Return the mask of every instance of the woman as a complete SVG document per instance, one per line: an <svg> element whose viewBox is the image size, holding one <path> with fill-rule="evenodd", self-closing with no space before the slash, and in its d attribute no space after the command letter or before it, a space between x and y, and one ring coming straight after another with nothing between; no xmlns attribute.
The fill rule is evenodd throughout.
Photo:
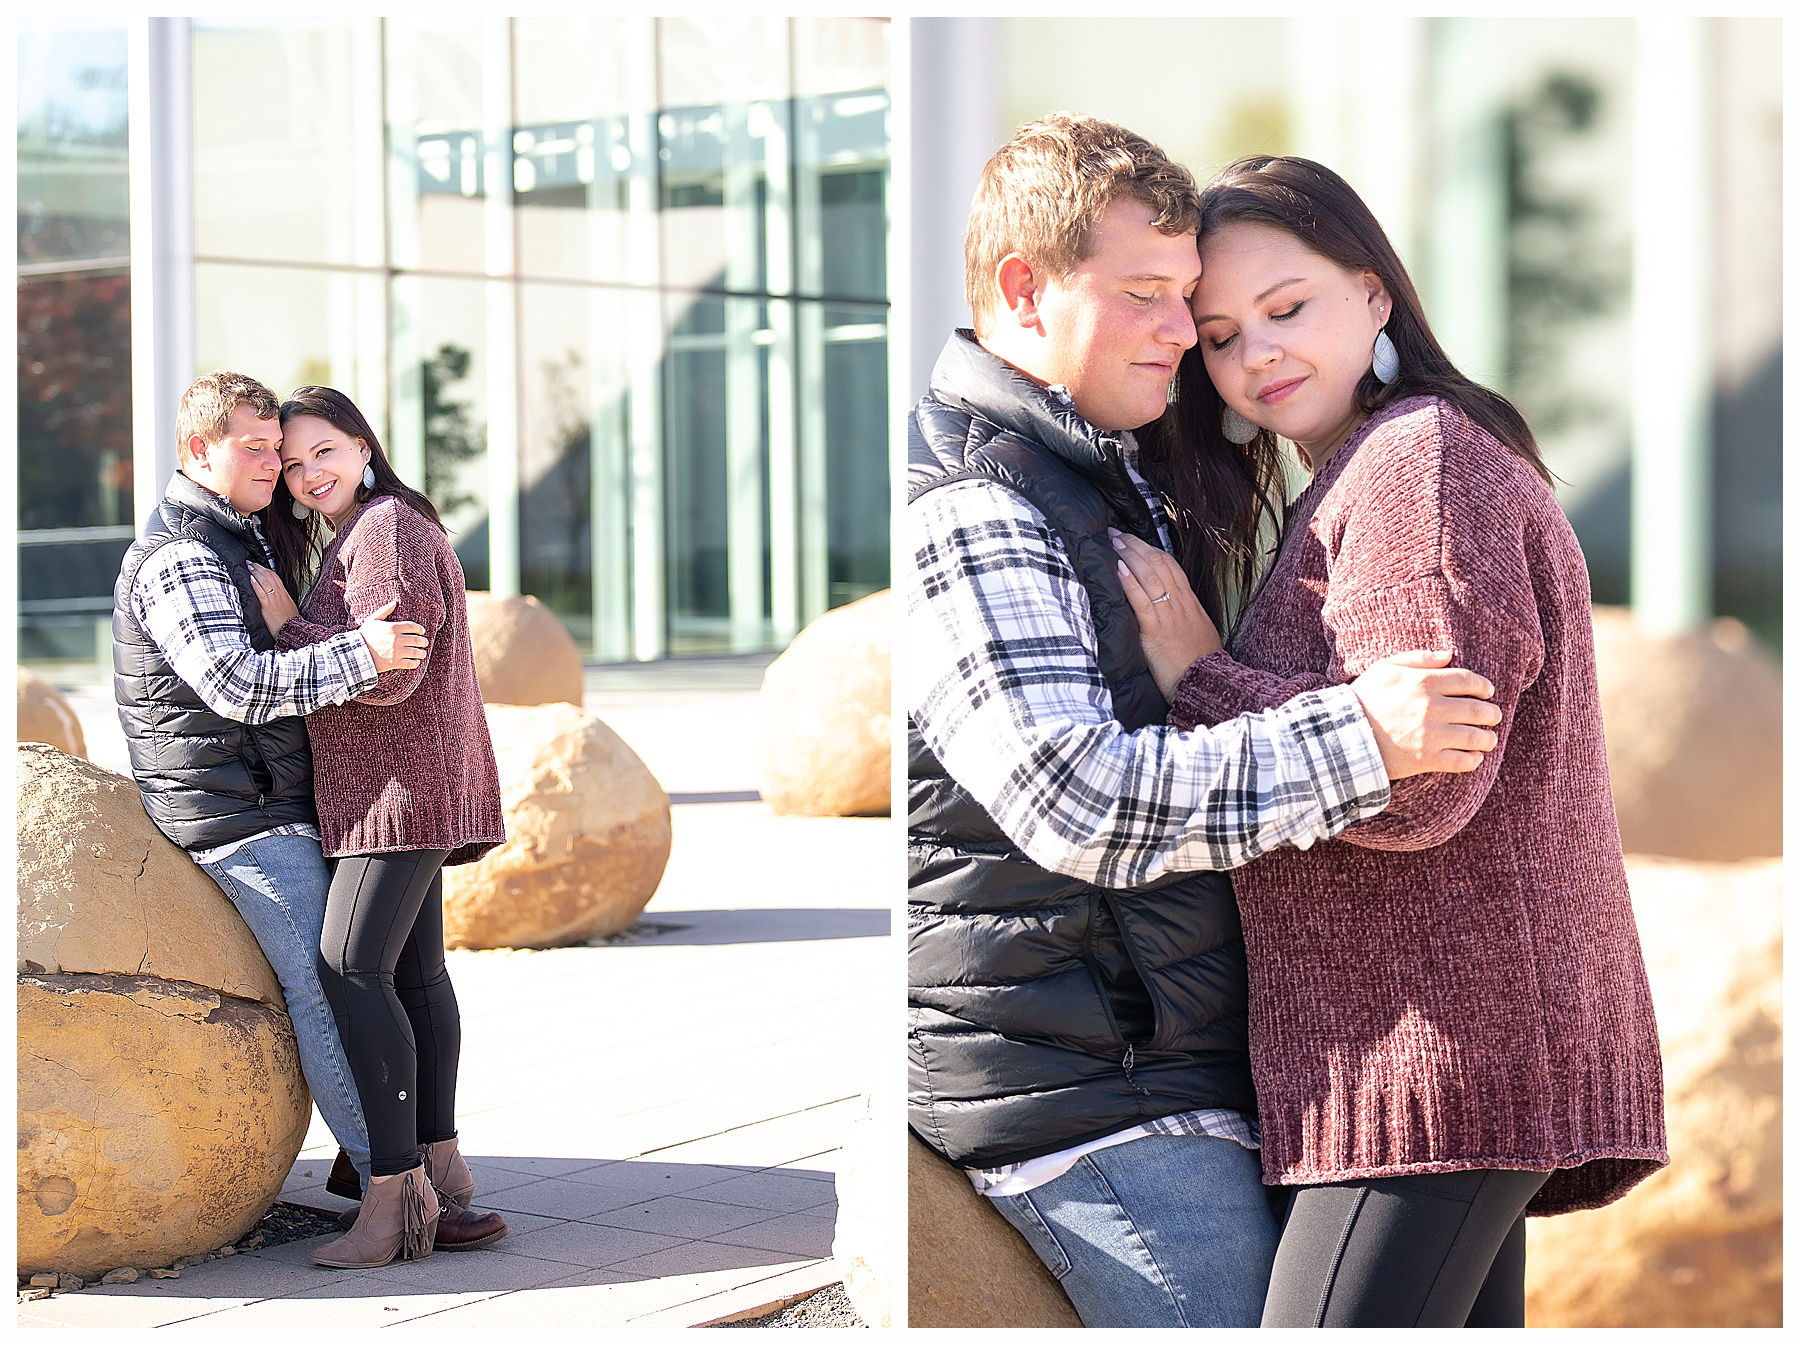
<svg viewBox="0 0 1800 1345"><path fill-rule="evenodd" d="M474 671L461 567L430 501L396 477L367 421L347 397L331 388L303 387L282 405L282 476L265 522L280 574L262 569L254 577L266 620L284 649L320 641L388 604L426 630L429 651L416 666L388 671L362 696L308 717L324 852L335 861L320 951L321 973L369 1125L373 1175L350 1233L311 1254L316 1265L368 1268L429 1255L434 1245L460 1250L492 1244L507 1232L500 1215L468 1213L474 1182L458 1151L454 1111L461 1022L443 956L441 866L473 861L504 840L497 772ZM318 573L299 613L290 598L314 557Z"/></svg>
<svg viewBox="0 0 1800 1345"><path fill-rule="evenodd" d="M1258 156L1235 162L1202 192L1201 280L1193 302L1199 341L1182 362L1179 397L1151 455L1205 603L1193 596L1176 561L1130 537L1116 540L1152 667L1179 727L1213 723L1358 674L1372 659L1399 649L1442 648L1495 684L1500 742L1477 770L1397 781L1387 811L1308 851L1273 851L1236 874L1250 970L1250 1036L1267 1182L1297 1188L1275 1262L1263 1325L1523 1325L1524 1216L1604 1206L1666 1162L1659 1048L1611 804L1597 698L1587 572L1527 425L1508 402L1457 373L1431 334L1408 276L1373 216L1340 177L1307 160ZM1277 482L1276 435L1296 444L1313 478L1288 509L1281 549L1222 650L1212 622L1248 584L1258 519Z"/></svg>

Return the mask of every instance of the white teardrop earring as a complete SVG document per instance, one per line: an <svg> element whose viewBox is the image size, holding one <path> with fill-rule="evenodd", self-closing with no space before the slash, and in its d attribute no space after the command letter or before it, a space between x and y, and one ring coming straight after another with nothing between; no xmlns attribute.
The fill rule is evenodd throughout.
<svg viewBox="0 0 1800 1345"><path fill-rule="evenodd" d="M1260 428L1232 407L1226 404L1222 416L1222 433L1227 440L1240 446L1250 444L1260 432Z"/></svg>
<svg viewBox="0 0 1800 1345"><path fill-rule="evenodd" d="M1373 345L1372 369L1377 378L1384 384L1392 384L1398 376L1400 369L1400 363L1396 346L1383 328L1378 334Z"/></svg>
<svg viewBox="0 0 1800 1345"><path fill-rule="evenodd" d="M294 499L291 503L291 510L293 517L297 520L304 520L309 512L308 508L302 503L298 499Z"/></svg>
<svg viewBox="0 0 1800 1345"><path fill-rule="evenodd" d="M375 484L375 476L371 464L366 464L362 476L362 483L365 489L372 489Z"/></svg>

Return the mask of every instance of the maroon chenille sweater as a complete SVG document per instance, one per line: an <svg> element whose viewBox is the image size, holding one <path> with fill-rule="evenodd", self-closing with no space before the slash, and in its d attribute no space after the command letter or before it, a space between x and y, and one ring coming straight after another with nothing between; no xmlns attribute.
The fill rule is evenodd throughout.
<svg viewBox="0 0 1800 1345"><path fill-rule="evenodd" d="M381 496L367 504L338 532L322 557L321 569L300 610L277 634L279 647L296 648L353 628L390 601L399 600L389 620L418 622L431 642L428 657L418 668L388 670L362 695L341 705L324 707L307 718L314 763L314 788L326 856L449 848L448 865L471 862L505 840L497 771L474 666L461 566L443 531L394 496Z"/></svg>
<svg viewBox="0 0 1800 1345"><path fill-rule="evenodd" d="M1529 465L1442 400L1414 397L1377 412L1327 463L1289 511L1284 546L1222 653L1196 661L1178 687L1169 720L1185 729L1276 705L1307 689L1352 680L1382 655L1438 648L1492 680L1502 713L1498 746L1475 773L1422 775L1397 782L1387 811L1305 851L1280 849L1235 874L1250 968L1250 1048L1261 1117L1265 1181L1298 1184L1475 1168L1555 1170L1528 1210L1543 1215L1608 1204L1667 1161L1660 1050L1610 796L1596 681L1588 576L1573 533L1551 493Z"/></svg>

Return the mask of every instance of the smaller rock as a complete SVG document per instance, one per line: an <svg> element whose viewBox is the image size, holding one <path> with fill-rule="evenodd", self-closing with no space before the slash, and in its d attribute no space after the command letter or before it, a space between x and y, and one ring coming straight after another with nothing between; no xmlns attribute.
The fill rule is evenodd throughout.
<svg viewBox="0 0 1800 1345"><path fill-rule="evenodd" d="M87 1281L81 1276L67 1273L63 1273L58 1276L58 1289L64 1291L76 1291L85 1288Z"/></svg>
<svg viewBox="0 0 1800 1345"><path fill-rule="evenodd" d="M53 686L21 666L17 668L18 699L17 708L17 736L19 741L44 742L74 756L86 757L85 738L77 715L64 696Z"/></svg>
<svg viewBox="0 0 1800 1345"><path fill-rule="evenodd" d="M228 1257L237 1254L237 1248L232 1245L228 1244L217 1249L214 1255L220 1257Z"/></svg>
<svg viewBox="0 0 1800 1345"><path fill-rule="evenodd" d="M260 1233L255 1233L238 1244L238 1249L245 1251L253 1250L262 1246L264 1242L264 1236Z"/></svg>
<svg viewBox="0 0 1800 1345"><path fill-rule="evenodd" d="M153 1268L148 1272L150 1277L154 1279L178 1279L181 1275L181 1270L172 1268Z"/></svg>
<svg viewBox="0 0 1800 1345"><path fill-rule="evenodd" d="M60 1278L56 1273L41 1273L32 1275L29 1282L31 1287L52 1288L58 1287Z"/></svg>
<svg viewBox="0 0 1800 1345"><path fill-rule="evenodd" d="M139 1273L135 1268L127 1267L121 1267L110 1271L101 1277L101 1284L128 1284L136 1282L139 1277Z"/></svg>
<svg viewBox="0 0 1800 1345"><path fill-rule="evenodd" d="M475 669L483 702L525 705L565 702L580 706L583 698L583 671L580 651L559 618L533 596L498 598L482 590L465 595Z"/></svg>
<svg viewBox="0 0 1800 1345"><path fill-rule="evenodd" d="M20 1301L34 1301L52 1296L52 1289L40 1287L26 1289L19 1294Z"/></svg>

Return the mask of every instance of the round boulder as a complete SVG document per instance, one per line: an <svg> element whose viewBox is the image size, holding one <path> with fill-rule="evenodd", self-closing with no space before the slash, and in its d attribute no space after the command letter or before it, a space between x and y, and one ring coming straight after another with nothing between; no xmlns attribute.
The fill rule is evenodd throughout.
<svg viewBox="0 0 1800 1345"><path fill-rule="evenodd" d="M583 670L579 648L557 616L532 596L496 598L486 591L472 591L465 595L477 678L484 702L523 705L564 702L580 707L583 699Z"/></svg>
<svg viewBox="0 0 1800 1345"><path fill-rule="evenodd" d="M761 795L776 814L815 816L887 816L891 803L891 593L884 590L821 616L804 629L766 671L759 698Z"/></svg>
<svg viewBox="0 0 1800 1345"><path fill-rule="evenodd" d="M274 1201L303 1141L312 1110L278 983L241 918L212 881L151 825L132 782L49 746L23 743L18 749L18 1262L20 1270L90 1275L122 1266L153 1266L220 1247L246 1233Z"/></svg>
<svg viewBox="0 0 1800 1345"><path fill-rule="evenodd" d="M17 669L18 698L17 713L17 741L47 743L75 756L87 756L85 739L78 717L68 702L56 688L20 665Z"/></svg>
<svg viewBox="0 0 1800 1345"><path fill-rule="evenodd" d="M1779 670L1740 622L1722 618L1701 631L1668 638L1643 634L1626 609L1599 607L1594 612L1598 680L1614 802L1624 851L1703 860L1731 860L1779 855L1782 850L1782 693Z"/></svg>
<svg viewBox="0 0 1800 1345"><path fill-rule="evenodd" d="M968 1177L908 1131L908 1326L913 1327L1080 1327L1082 1323L1059 1283L1015 1229L994 1209L989 1199L976 1193Z"/></svg>
<svg viewBox="0 0 1800 1345"><path fill-rule="evenodd" d="M1532 1327L1768 1327L1782 1323L1782 864L1775 860L1708 865L1629 855L1627 871L1659 1028L1664 1063L1669 1167L1651 1176L1622 1199L1602 1209L1528 1221L1527 1312Z"/></svg>
<svg viewBox="0 0 1800 1345"><path fill-rule="evenodd" d="M444 869L445 944L452 948L542 948L575 944L622 930L638 917L656 890L668 860L672 836L668 796L641 760L603 721L566 703L534 706L489 705L487 717L499 772L507 841L474 863Z"/></svg>

